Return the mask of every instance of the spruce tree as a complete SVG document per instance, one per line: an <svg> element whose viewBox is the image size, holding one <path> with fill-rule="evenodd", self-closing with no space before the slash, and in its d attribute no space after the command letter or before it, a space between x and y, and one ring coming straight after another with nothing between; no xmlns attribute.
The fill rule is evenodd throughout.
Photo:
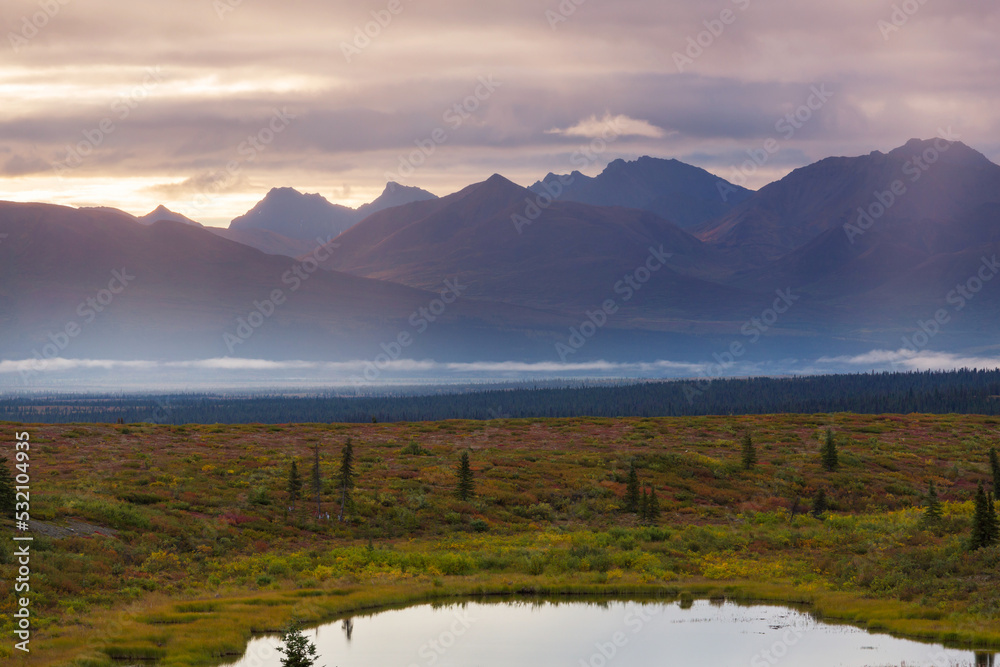
<svg viewBox="0 0 1000 667"><path fill-rule="evenodd" d="M828 428L826 431L825 441L821 449L821 459L824 469L830 472L836 470L839 464L836 443L832 429Z"/></svg>
<svg viewBox="0 0 1000 667"><path fill-rule="evenodd" d="M794 520L795 515L803 513L801 506L801 498L798 496L796 496L790 509L790 519Z"/></svg>
<svg viewBox="0 0 1000 667"><path fill-rule="evenodd" d="M463 452L457 473L457 486L456 493L459 499L464 500L470 499L474 494L474 481L468 452Z"/></svg>
<svg viewBox="0 0 1000 667"><path fill-rule="evenodd" d="M975 507L969 544L970 551L988 546L997 540L997 528L995 510L992 506L991 499L984 490L981 482L977 488L975 499Z"/></svg>
<svg viewBox="0 0 1000 667"><path fill-rule="evenodd" d="M10 469L7 457L0 457L0 515L8 519L13 519L16 508L16 494L15 481Z"/></svg>
<svg viewBox="0 0 1000 667"><path fill-rule="evenodd" d="M338 521L343 521L346 512L352 503L351 492L354 487L353 458L353 447L351 438L347 438L342 454L340 466L337 479L338 487L341 491L341 496L340 511L338 517Z"/></svg>
<svg viewBox="0 0 1000 667"><path fill-rule="evenodd" d="M922 518L922 523L926 526L936 526L940 524L942 520L942 508L933 481L931 481L929 487L925 505L925 511Z"/></svg>
<svg viewBox="0 0 1000 667"><path fill-rule="evenodd" d="M744 434L742 441L742 463L743 469L749 471L755 466L757 461L756 450L750 431L748 429Z"/></svg>
<svg viewBox="0 0 1000 667"><path fill-rule="evenodd" d="M1000 496L1000 458L995 447L991 447L989 456L990 465L993 479L993 492L994 496Z"/></svg>
<svg viewBox="0 0 1000 667"><path fill-rule="evenodd" d="M284 631L282 637L282 646L276 647L277 651L283 654L281 661L282 667L313 667L318 656L316 646L305 637L297 623L291 622Z"/></svg>
<svg viewBox="0 0 1000 667"><path fill-rule="evenodd" d="M995 544L1000 538L1000 526L996 512L994 495L988 492L986 495L987 498L985 523L987 539L989 544Z"/></svg>
<svg viewBox="0 0 1000 667"><path fill-rule="evenodd" d="M645 487L643 487L641 495L639 510L639 517L643 522L649 519L649 501L647 491Z"/></svg>
<svg viewBox="0 0 1000 667"><path fill-rule="evenodd" d="M638 512L640 500L640 487L637 473L635 469L634 462L631 462L626 483L625 506L625 511L630 512Z"/></svg>
<svg viewBox="0 0 1000 667"><path fill-rule="evenodd" d="M818 519L822 519L828 508L825 491L821 488L815 495L811 511L812 516Z"/></svg>
<svg viewBox="0 0 1000 667"><path fill-rule="evenodd" d="M661 516L661 511L658 499L655 492L655 488L651 488L650 495L647 506L647 516L650 521L655 521Z"/></svg>
<svg viewBox="0 0 1000 667"><path fill-rule="evenodd" d="M301 477L298 471L296 459L292 459L289 471L287 485L286 489L288 493L291 508L294 512L296 501L301 498L301 492L303 484Z"/></svg>

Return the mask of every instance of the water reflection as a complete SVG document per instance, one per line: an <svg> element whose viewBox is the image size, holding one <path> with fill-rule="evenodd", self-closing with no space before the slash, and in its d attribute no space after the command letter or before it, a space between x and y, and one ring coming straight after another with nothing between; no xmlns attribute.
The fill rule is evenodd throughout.
<svg viewBox="0 0 1000 667"><path fill-rule="evenodd" d="M664 603L631 601L557 602L533 599L496 602L437 603L356 615L316 628L314 640L321 656L318 664L341 667L512 667L663 667L748 667L997 667L994 653L952 649L870 633L852 626L823 624L804 611L775 606L741 605L719 599ZM276 636L253 639L245 656L233 667L281 667ZM361 631L354 636L355 623Z"/></svg>

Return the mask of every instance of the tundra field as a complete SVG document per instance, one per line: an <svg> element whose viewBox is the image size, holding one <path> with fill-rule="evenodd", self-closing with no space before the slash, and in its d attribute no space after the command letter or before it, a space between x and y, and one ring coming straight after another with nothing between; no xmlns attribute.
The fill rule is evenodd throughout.
<svg viewBox="0 0 1000 667"><path fill-rule="evenodd" d="M212 665L238 658L253 633L277 630L293 617L311 624L382 606L479 595L719 597L804 604L820 617L905 636L976 648L1000 648L1000 545L969 550L976 488L993 488L989 451L1000 442L1000 418L970 415L892 415L819 414L728 417L534 419L363 424L221 425L3 425L5 452L13 472L15 433L30 433L31 520L31 655L13 649L18 595L6 586L0 606L1 656L19 664L97 666L153 659L164 665ZM343 447L352 440L354 485L344 521L338 521L342 491L337 481ZM628 511L629 470L634 467L642 493L655 491L659 512ZM457 497L459 460L469 453L475 492L467 501ZM15 541L0 539L0 562L5 582L16 578ZM927 522L924 510L931 481L942 502L941 520ZM820 454L829 428L836 439L837 467L828 471ZM303 496L293 504L287 489L291 461L296 460ZM742 439L751 432L757 462L746 470ZM318 445L321 488L317 509L313 468ZM810 513L820 489L828 502L826 512ZM1 528L10 537L16 526L6 517Z"/></svg>

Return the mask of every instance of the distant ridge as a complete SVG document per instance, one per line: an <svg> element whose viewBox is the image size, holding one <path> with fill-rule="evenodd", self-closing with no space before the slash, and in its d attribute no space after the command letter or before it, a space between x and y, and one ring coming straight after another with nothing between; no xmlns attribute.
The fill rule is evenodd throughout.
<svg viewBox="0 0 1000 667"><path fill-rule="evenodd" d="M0 202L0 345L24 355L63 339L64 328L88 297L106 292L114 271L135 270L135 282L73 347L73 354L203 350L217 356L222 335L256 308L261 328L246 345L265 356L377 354L380 340L397 354L390 341L422 320L432 332L405 352L410 359L498 358L509 359L717 359L826 358L885 350L961 352L970 363L996 352L1000 305L1000 167L963 143L937 139L911 141L886 153L825 158L759 190L722 215L686 230L656 213L632 206L591 204L544 197L497 174L440 199L418 189L389 184L363 220L338 233L332 217L362 214L290 188L277 188L229 230L202 229L161 207L140 219L118 210ZM291 284L305 287L279 309L264 303L275 289L290 290ZM641 160L609 164L611 176L668 161ZM569 357L555 351L555 343L576 340ZM434 319L422 318L420 308L438 302ZM447 305L435 295L452 289ZM335 243L316 249L337 234Z"/></svg>
<svg viewBox="0 0 1000 667"><path fill-rule="evenodd" d="M203 227L203 225L181 214L172 211L162 205L145 215L136 219L143 224L150 225L161 220L168 220L198 227Z"/></svg>
<svg viewBox="0 0 1000 667"><path fill-rule="evenodd" d="M306 244L309 248L315 246L318 239L329 240L335 237L369 215L390 208L413 202L435 199L435 195L416 187L403 186L391 181L377 199L356 209L331 203L319 194L304 194L290 187L272 188L261 201L245 214L234 219L230 224L231 237L249 244L265 244L260 249L270 251L275 249L266 236L258 233L265 232ZM259 232L253 236L245 232Z"/></svg>
<svg viewBox="0 0 1000 667"><path fill-rule="evenodd" d="M401 185L391 180L386 186L382 194L370 203L359 206L356 210L357 219L361 220L370 215L386 209L414 202L437 199L437 196L418 187Z"/></svg>
<svg viewBox="0 0 1000 667"><path fill-rule="evenodd" d="M601 206L620 206L649 211L684 228L689 228L723 215L752 194L749 190L732 184L700 168L672 159L662 159L645 156L630 162L620 159L612 161L599 176L589 177L576 170L568 175L557 175L550 173L529 188L536 193L559 193L557 199ZM720 184L726 193L725 199L721 195Z"/></svg>

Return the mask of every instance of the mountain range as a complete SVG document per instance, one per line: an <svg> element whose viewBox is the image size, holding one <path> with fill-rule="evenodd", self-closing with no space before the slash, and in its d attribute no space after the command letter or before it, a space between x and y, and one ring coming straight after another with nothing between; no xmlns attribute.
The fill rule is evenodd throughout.
<svg viewBox="0 0 1000 667"><path fill-rule="evenodd" d="M497 174L445 197L391 183L376 201L353 210L289 188L277 188L227 229L207 228L161 207L140 219L113 209L0 202L0 360L46 356L175 360L229 356L269 359L409 359L558 361L667 359L697 361L725 358L738 342L751 358L810 358L902 346L905 337L924 331L922 347L972 352L995 350L1000 314L1000 269L1000 167L961 142L916 139L888 153L826 158L751 193L681 161L650 158L613 162L597 177L550 174L526 189Z"/></svg>
<svg viewBox="0 0 1000 667"><path fill-rule="evenodd" d="M389 182L381 195L376 199L355 209L331 203L319 194L303 194L292 188L274 188L252 209L232 221L228 229L212 229L224 237L259 249L270 254L302 254L317 246L328 242L364 218L379 211L406 203L435 199L435 195L419 188Z"/></svg>
<svg viewBox="0 0 1000 667"><path fill-rule="evenodd" d="M600 175L591 178L577 171L561 175L550 173L529 188L537 194L546 193L559 200L602 206L615 206L646 210L671 221L681 228L688 228L714 219L728 212L734 204L742 202L752 194L750 190L724 181L704 170L674 159L666 160L645 156L631 162L620 159L612 161Z"/></svg>

